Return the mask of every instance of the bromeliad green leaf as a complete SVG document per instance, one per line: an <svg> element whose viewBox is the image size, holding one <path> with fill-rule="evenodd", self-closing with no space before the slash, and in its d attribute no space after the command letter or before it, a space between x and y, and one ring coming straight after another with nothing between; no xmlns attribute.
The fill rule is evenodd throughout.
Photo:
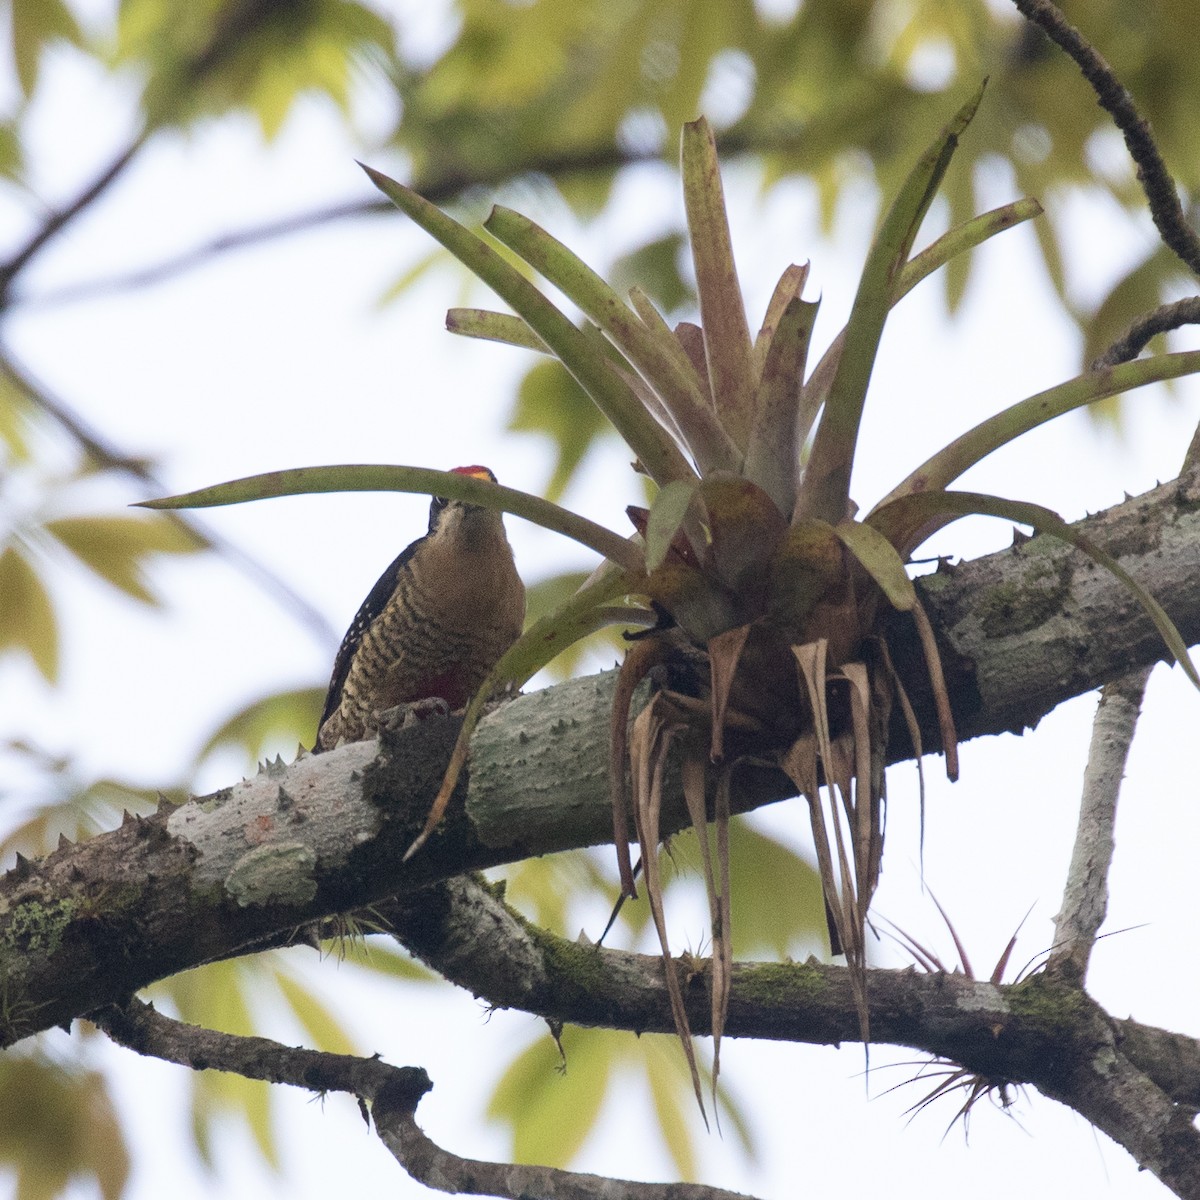
<svg viewBox="0 0 1200 1200"><path fill-rule="evenodd" d="M522 318L514 315L473 308L451 308L446 314L446 329L450 332L473 338L498 342L544 354L551 353L550 349Z"/></svg>
<svg viewBox="0 0 1200 1200"><path fill-rule="evenodd" d="M684 436L702 471L736 466L737 453L707 405L693 367L664 322L648 323L637 315L600 276L557 239L524 216L497 205L485 223L485 228L575 302L612 340L658 394Z"/></svg>
<svg viewBox="0 0 1200 1200"><path fill-rule="evenodd" d="M644 563L638 546L608 529L544 499L476 477L418 467L367 464L285 469L247 477L175 496L143 502L139 506L154 509L177 509L221 506L282 496L349 491L392 491L443 496L511 513L582 543L629 570L639 571Z"/></svg>
<svg viewBox="0 0 1200 1200"><path fill-rule="evenodd" d="M958 138L972 118L982 97L982 87L959 112L917 163L883 221L867 259L846 330L845 343L833 377L804 478L797 513L838 523L846 516L850 478L867 388L892 296L917 233L957 145Z"/></svg>
<svg viewBox="0 0 1200 1200"><path fill-rule="evenodd" d="M705 118L685 124L681 144L681 163L685 206L700 303L711 390L719 421L739 451L745 452L753 419L753 351L732 246L714 136Z"/></svg>
<svg viewBox="0 0 1200 1200"><path fill-rule="evenodd" d="M652 506L646 523L645 542L646 569L653 572L663 562L695 496L698 484L687 481L676 481L661 489Z"/></svg>
<svg viewBox="0 0 1200 1200"><path fill-rule="evenodd" d="M991 516L1033 527L1037 532L1052 535L1083 551L1122 582L1150 617L1172 655L1196 687L1200 690L1200 676L1190 658L1187 646L1177 628L1153 596L1126 571L1117 560L1069 525L1057 514L1041 505L971 492L936 491L905 495L884 504L867 517L866 522L880 529L893 543L895 531L925 529L932 525L939 527L968 515Z"/></svg>
<svg viewBox="0 0 1200 1200"><path fill-rule="evenodd" d="M899 497L923 491L940 491L995 450L1056 417L1104 398L1152 383L1200 372L1200 351L1189 351L1133 361L1086 373L1017 403L981 423L949 444L916 469L875 508L878 513Z"/></svg>
<svg viewBox="0 0 1200 1200"><path fill-rule="evenodd" d="M653 479L661 484L694 474L673 440L647 412L629 387L612 369L605 356L557 307L494 249L467 228L400 183L364 166L369 179L402 211L449 250L514 309L562 361L621 434Z"/></svg>
<svg viewBox="0 0 1200 1200"><path fill-rule="evenodd" d="M870 525L848 519L833 527L834 532L879 586L893 607L900 611L910 611L916 602L914 587L906 571L903 559L884 535Z"/></svg>
<svg viewBox="0 0 1200 1200"><path fill-rule="evenodd" d="M754 421L747 450L744 474L767 493L785 516L790 517L795 507L801 445L808 432L796 418L810 342L819 304L802 300L798 293L786 305L776 319L766 346L755 399Z"/></svg>
<svg viewBox="0 0 1200 1200"><path fill-rule="evenodd" d="M1036 200L1025 198L985 213L949 231L908 261L900 273L891 296L891 306L895 305L919 283L957 256L968 252L992 237L1040 215L1043 210ZM801 441L806 437L826 399L844 347L847 331L844 327L829 345L804 389L800 419Z"/></svg>

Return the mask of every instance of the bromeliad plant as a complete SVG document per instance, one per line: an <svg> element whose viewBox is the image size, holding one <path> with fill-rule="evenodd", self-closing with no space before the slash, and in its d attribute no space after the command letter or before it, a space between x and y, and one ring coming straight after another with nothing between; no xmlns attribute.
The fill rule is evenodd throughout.
<svg viewBox="0 0 1200 1200"><path fill-rule="evenodd" d="M1122 579L1150 615L1175 658L1200 688L1181 637L1162 609L1115 561L1042 506L947 489L964 471L1001 446L1057 415L1134 387L1200 370L1200 352L1169 354L1088 373L1018 403L957 439L915 470L860 520L848 492L868 384L888 310L921 280L956 255L1041 212L1035 200L1021 200L962 224L911 258L912 244L981 93L964 105L916 164L881 222L847 323L811 372L806 365L818 305L802 298L808 267L785 268L756 337L750 334L734 262L713 133L703 118L683 129L681 174L702 319L670 328L645 294L634 288L627 302L553 236L513 210L494 208L484 228L581 309L584 321L575 323L489 243L399 183L365 167L374 185L497 292L513 313L452 309L449 329L557 356L621 434L658 491L649 509L629 510L637 533L626 538L536 497L466 476L407 467L349 466L276 472L153 503L161 508L228 504L267 496L338 490L423 491L503 509L570 536L604 555L606 562L566 605L534 625L503 658L470 706L448 773L413 854L438 823L467 754L468 741L485 701L506 685L520 685L564 647L605 624L643 625L619 677L612 727L614 832L624 893L633 896L625 776L628 751L634 822L675 1016L700 1100L700 1086L676 971L671 963L658 875L659 807L668 750L681 749L683 792L700 841L712 916L712 1024L717 1062L731 969L727 835L731 764L744 754L778 763L808 803L833 944L849 961L864 1039L868 1035L864 928L881 865L885 738L892 707L899 703L920 756L918 726L879 629L887 608L911 612L923 645L949 774L956 775L956 738L934 638L905 566L913 552L933 531L969 513L985 514L1032 526L1076 545ZM656 664L666 664L672 685L660 688L628 725L633 686ZM715 849L708 832L709 794L715 815Z"/></svg>

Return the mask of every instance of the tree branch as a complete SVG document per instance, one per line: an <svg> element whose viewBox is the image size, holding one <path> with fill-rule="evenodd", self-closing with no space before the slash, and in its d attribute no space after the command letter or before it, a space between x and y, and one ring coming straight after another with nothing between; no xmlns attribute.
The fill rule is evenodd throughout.
<svg viewBox="0 0 1200 1200"><path fill-rule="evenodd" d="M12 285L31 260L54 238L104 193L124 172L145 144L150 132L144 127L125 148L68 204L51 212L21 248L14 252L5 263L0 264L0 312L10 306Z"/></svg>
<svg viewBox="0 0 1200 1200"><path fill-rule="evenodd" d="M983 1080L1030 1084L1086 1116L1182 1196L1194 1196L1200 1183L1200 1135L1191 1124L1197 1076L1179 1065L1196 1066L1200 1042L1131 1022L1116 1023L1070 979L1036 975L1019 985L1001 986L956 974L920 974L909 971L868 970L871 1042L909 1046L962 1066ZM396 937L444 976L493 1006L533 1011L551 1021L666 1033L675 1029L660 959L569 941L529 924L478 879L461 877L375 909L392 923ZM848 970L810 962L803 964L735 964L725 1035L832 1045L859 1038L860 1028ZM710 1033L710 971L703 963L677 961L675 965L693 1031Z"/></svg>
<svg viewBox="0 0 1200 1200"><path fill-rule="evenodd" d="M1108 876L1114 849L1113 833L1118 795L1150 671L1145 668L1107 684L1102 690L1094 721L1075 841L1061 910L1056 920L1054 945L1046 969L1083 984L1094 942L1107 912Z"/></svg>
<svg viewBox="0 0 1200 1200"><path fill-rule="evenodd" d="M1117 801L1133 737L1150 673L1144 666L1140 670L1104 685L1092 724L1092 740L1084 773L1084 792L1079 807L1079 822L1062 899L1062 910L1055 921L1055 941L1046 970L1063 974L1081 984L1087 976L1087 963L1109 904L1109 869L1112 864L1112 827L1116 821Z"/></svg>
<svg viewBox="0 0 1200 1200"><path fill-rule="evenodd" d="M464 872L560 850L610 841L607 736L614 672L519 697L484 718L472 742L471 764L435 837L410 863L401 862L440 783L458 728L458 720L429 720L377 743L361 743L285 765L278 761L249 781L120 827L34 863L23 859L0 880L0 1046L70 1019L187 967L279 939L317 919L371 905ZM938 631L956 720L964 736L1023 729L1067 698L1164 656L1153 626L1117 581L1074 552L1039 536L1005 551L920 580L923 602ZM1081 524L1159 597L1191 645L1200 634L1200 473L1194 472ZM898 617L887 635L929 745L936 745L937 716L921 687L920 651L910 625ZM795 792L782 773L742 765L735 776L734 805L742 812ZM689 824L678 782L668 782L664 799L663 835ZM902 721L889 746L890 761L911 755Z"/></svg>
<svg viewBox="0 0 1200 1200"><path fill-rule="evenodd" d="M1196 275L1200 276L1200 240L1189 224L1178 199L1175 183L1159 151L1148 122L1140 113L1132 97L1103 58L1068 21L1052 0L1013 0L1017 9L1071 57L1095 92L1099 103L1111 116L1123 136L1147 198L1154 222L1164 242Z"/></svg>
<svg viewBox="0 0 1200 1200"><path fill-rule="evenodd" d="M107 1006L92 1018L116 1042L139 1053L199 1070L216 1069L274 1083L284 1083L316 1092L341 1091L357 1096L365 1118L369 1102L378 1135L402 1167L415 1179L433 1189L451 1193L513 1198L536 1196L549 1200L738 1200L750 1200L742 1194L696 1184L656 1184L614 1179L551 1168L487 1162L462 1158L441 1149L420 1130L415 1121L415 1107L432 1086L424 1069L393 1067L376 1058L367 1059L287 1047L266 1038L233 1035L197 1027L164 1016L135 998L120 1006Z"/></svg>
<svg viewBox="0 0 1200 1200"><path fill-rule="evenodd" d="M1092 361L1091 368L1094 372L1102 370L1136 358L1154 336L1177 329L1187 324L1200 324L1200 297L1188 297L1179 301L1164 305L1140 317L1102 354Z"/></svg>

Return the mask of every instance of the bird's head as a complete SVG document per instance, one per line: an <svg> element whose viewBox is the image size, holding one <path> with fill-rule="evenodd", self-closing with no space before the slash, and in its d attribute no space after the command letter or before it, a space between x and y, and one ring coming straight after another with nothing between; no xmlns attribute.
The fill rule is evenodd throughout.
<svg viewBox="0 0 1200 1200"><path fill-rule="evenodd" d="M488 530L503 530L500 512L462 501L435 496L431 500L428 535L453 535L460 531L468 536ZM471 465L453 468L451 473L486 480L493 483L497 482L494 474L487 466Z"/></svg>

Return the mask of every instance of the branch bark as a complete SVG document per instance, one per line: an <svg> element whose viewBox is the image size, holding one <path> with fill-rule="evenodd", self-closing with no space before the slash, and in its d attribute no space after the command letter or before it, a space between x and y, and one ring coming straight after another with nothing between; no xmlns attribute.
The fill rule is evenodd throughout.
<svg viewBox="0 0 1200 1200"><path fill-rule="evenodd" d="M1085 979L1091 952L1107 911L1109 871L1114 851L1114 828L1118 795L1150 671L1146 667L1108 684L1101 691L1084 778L1078 825L1061 910L1056 920L1054 945L1046 969L1081 983Z"/></svg>
<svg viewBox="0 0 1200 1200"><path fill-rule="evenodd" d="M1074 1109L1120 1144L1180 1196L1200 1196L1200 1134L1193 1125L1200 1042L1131 1021L1116 1022L1085 994L1077 980L1046 973L1007 987L957 974L927 974L908 969L867 971L871 1041L905 1045L962 1067L989 1084L1027 1083ZM669 1033L675 1028L660 959L568 941L530 925L479 878L459 877L412 897L396 899L379 910L400 940L444 976L491 1005L538 1013L550 1022ZM724 1036L824 1044L857 1040L861 1032L848 969L809 963L735 964ZM711 1033L711 969L701 962L675 963L691 1027L696 1034Z"/></svg>

